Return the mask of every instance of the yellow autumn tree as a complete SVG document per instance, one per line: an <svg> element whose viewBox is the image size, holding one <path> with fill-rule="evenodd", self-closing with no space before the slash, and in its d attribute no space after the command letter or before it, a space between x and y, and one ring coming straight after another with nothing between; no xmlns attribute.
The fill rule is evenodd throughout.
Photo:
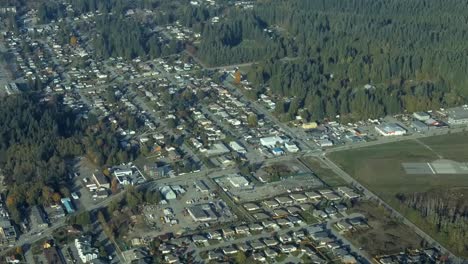
<svg viewBox="0 0 468 264"><path fill-rule="evenodd" d="M72 36L70 39L70 43L72 46L76 46L78 42L78 40L76 36Z"/></svg>
<svg viewBox="0 0 468 264"><path fill-rule="evenodd" d="M9 208L10 207L15 205L15 199L13 195L9 195L6 200L6 204Z"/></svg>
<svg viewBox="0 0 468 264"><path fill-rule="evenodd" d="M61 195L59 193L55 192L52 196L52 200L56 203L59 203L61 199Z"/></svg>
<svg viewBox="0 0 468 264"><path fill-rule="evenodd" d="M234 74L234 76L235 80L234 80L236 84L239 84L241 81L241 74L239 70L236 70Z"/></svg>

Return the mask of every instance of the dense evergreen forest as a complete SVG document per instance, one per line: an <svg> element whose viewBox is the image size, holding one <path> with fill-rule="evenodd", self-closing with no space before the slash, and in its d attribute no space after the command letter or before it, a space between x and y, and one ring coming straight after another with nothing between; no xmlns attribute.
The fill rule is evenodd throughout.
<svg viewBox="0 0 468 264"><path fill-rule="evenodd" d="M71 109L64 107L60 97L49 97L45 100L36 94L23 94L23 95L4 97L0 99L0 121L2 125L0 129L0 161L1 173L4 177L4 183L8 186L7 199L7 206L17 224L22 219L23 209L30 205L41 204L46 205L56 201L61 197L70 195L67 188L68 174L72 172L74 161L77 156L86 155L97 165L113 165L128 161L138 155L139 150L134 148L121 149L114 128L91 117L87 119L81 118Z"/></svg>
<svg viewBox="0 0 468 264"><path fill-rule="evenodd" d="M136 1L112 0L70 0L75 15L98 10L105 14L97 19L94 28L79 29L93 33L92 43L96 56L105 58L119 56L129 59L137 57L155 58L183 51L186 42L165 39L155 31L156 27L177 22L202 34L201 42L196 44L197 56L209 65L224 65L251 62L255 62L246 77L253 82L255 90L250 94L254 97L261 93L268 93L277 98L278 103L275 112L283 121L292 120L297 114L308 120L334 119L338 117L343 121L373 118L405 111L425 110L462 104L466 102L468 91L465 86L468 80L468 56L465 42L468 32L461 26L467 23L466 12L467 2L453 0L412 0L352 0L348 1L296 0L287 1L277 0L256 1L253 9L245 9L234 6L227 1L215 6L193 6L186 1L140 0ZM48 2L38 7L39 18L43 23L67 15L66 5L62 3ZM152 15L126 16L127 10L151 9ZM218 23L212 23L211 19L216 16L220 18Z"/></svg>
<svg viewBox="0 0 468 264"><path fill-rule="evenodd" d="M234 10L221 19L220 23L204 27L202 42L199 46L198 56L211 65L222 65L255 61L259 63L247 74L249 78L258 88L257 92L265 92L262 86L271 88L271 94L286 99L284 104L278 104L277 113L286 121L298 114L309 119L333 118L339 114L344 118L360 119L407 111L422 110L463 103L468 95L467 82L468 62L466 42L468 32L460 26L467 23L466 13L467 3L463 1L421 0L408 1L364 0L341 1L297 0L287 1L270 0L257 2L253 10Z"/></svg>

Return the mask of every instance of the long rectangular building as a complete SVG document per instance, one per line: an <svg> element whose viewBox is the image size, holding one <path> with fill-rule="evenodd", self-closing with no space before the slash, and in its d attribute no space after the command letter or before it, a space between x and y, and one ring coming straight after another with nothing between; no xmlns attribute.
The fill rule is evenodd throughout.
<svg viewBox="0 0 468 264"><path fill-rule="evenodd" d="M468 105L464 105L464 106L452 108L447 110L448 120L449 125L455 126L458 125L467 125L468 123Z"/></svg>
<svg viewBox="0 0 468 264"><path fill-rule="evenodd" d="M384 136L399 136L404 135L408 132L406 130L397 124L395 123L384 123L382 124L375 127L375 128L377 132Z"/></svg>

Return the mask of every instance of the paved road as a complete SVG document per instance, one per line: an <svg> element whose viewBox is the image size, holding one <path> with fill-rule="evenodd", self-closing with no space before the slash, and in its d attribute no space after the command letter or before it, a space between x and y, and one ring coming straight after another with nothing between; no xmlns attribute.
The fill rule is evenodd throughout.
<svg viewBox="0 0 468 264"><path fill-rule="evenodd" d="M45 229L38 235L25 234L19 237L19 238L16 242L13 247L7 248L0 251L0 255L3 256L9 251L17 247L23 246L27 244L31 245L32 244L45 238L51 237L53 232L58 229L62 227L66 226L66 221L67 220L63 219L54 224L54 225L46 229Z"/></svg>

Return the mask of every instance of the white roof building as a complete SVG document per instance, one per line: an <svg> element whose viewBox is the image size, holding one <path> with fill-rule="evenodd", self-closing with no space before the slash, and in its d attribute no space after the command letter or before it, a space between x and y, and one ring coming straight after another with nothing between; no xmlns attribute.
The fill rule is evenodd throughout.
<svg viewBox="0 0 468 264"><path fill-rule="evenodd" d="M176 193L172 190L170 186L164 186L160 188L160 191L163 196L166 200L171 200L176 199Z"/></svg>
<svg viewBox="0 0 468 264"><path fill-rule="evenodd" d="M421 121L425 121L431 118L431 117L428 113L424 112L415 112L414 114L413 112L413 117L418 120Z"/></svg>
<svg viewBox="0 0 468 264"><path fill-rule="evenodd" d="M97 249L92 247L91 244L90 238L85 237L75 238L75 246L77 249L78 254L80 258L83 263L87 263L93 260L98 258L98 251Z"/></svg>
<svg viewBox="0 0 468 264"><path fill-rule="evenodd" d="M207 150L206 153L207 156L211 156L222 155L230 152L228 148L222 143L215 143L217 144L213 144L210 149Z"/></svg>
<svg viewBox="0 0 468 264"><path fill-rule="evenodd" d="M235 141L231 141L229 144L230 148L234 151L235 151L239 153L244 153L242 154L246 153L246 149L237 142Z"/></svg>
<svg viewBox="0 0 468 264"><path fill-rule="evenodd" d="M329 147L333 146L333 142L328 139L319 139L321 140L317 140L317 144L321 147Z"/></svg>
<svg viewBox="0 0 468 264"><path fill-rule="evenodd" d="M468 124L468 106L464 104L464 106L452 108L447 110L448 120L449 125L463 125Z"/></svg>
<svg viewBox="0 0 468 264"><path fill-rule="evenodd" d="M295 143L291 142L286 142L284 145L287 151L293 153L295 153L299 151L299 149L297 145Z"/></svg>
<svg viewBox="0 0 468 264"><path fill-rule="evenodd" d="M235 174L235 175L228 176L228 180L233 187L237 188L241 187L245 187L249 185L249 181L244 177L240 175Z"/></svg>
<svg viewBox="0 0 468 264"><path fill-rule="evenodd" d="M278 136L272 136L270 137L265 137L260 139L260 141L261 145L267 147L271 148L274 147L278 144L284 144L287 140L284 139Z"/></svg>
<svg viewBox="0 0 468 264"><path fill-rule="evenodd" d="M406 130L397 124L395 123L385 123L375 127L376 131L382 135L385 136L400 136L406 134L407 132Z"/></svg>

